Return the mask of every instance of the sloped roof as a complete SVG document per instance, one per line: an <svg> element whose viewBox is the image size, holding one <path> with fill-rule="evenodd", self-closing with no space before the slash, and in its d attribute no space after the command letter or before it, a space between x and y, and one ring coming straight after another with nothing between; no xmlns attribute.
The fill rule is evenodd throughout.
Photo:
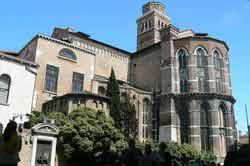
<svg viewBox="0 0 250 166"><path fill-rule="evenodd" d="M17 63L23 64L26 65L33 67L39 67L39 65L33 62L20 58L16 57L18 56L13 56L10 52L10 54L5 53L7 52L4 53L0 51L0 59L4 59L16 62Z"/></svg>

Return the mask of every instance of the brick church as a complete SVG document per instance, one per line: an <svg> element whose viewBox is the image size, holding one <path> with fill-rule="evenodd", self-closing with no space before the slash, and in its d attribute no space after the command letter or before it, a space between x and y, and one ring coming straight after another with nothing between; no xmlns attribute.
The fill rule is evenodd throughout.
<svg viewBox="0 0 250 166"><path fill-rule="evenodd" d="M232 89L230 76L229 53L229 48L225 41L210 36L206 33L195 33L192 29L180 30L172 24L170 18L166 13L165 5L159 2L147 2L142 9L142 15L137 20L137 51L132 53L91 38L90 36L84 33L75 31L70 28L55 28L51 36L38 34L21 49L16 58L22 59L38 65L34 89L32 105L32 111L61 111L67 114L76 108L82 106L86 106L109 112L108 99L105 95L111 70L113 68L120 85L121 97L126 94L130 96L136 108L136 116L138 123L138 139L143 142L148 140L163 141L173 141L191 144L204 151L211 151L222 161L227 153L233 146L236 138L235 119L233 106L236 101L232 95Z"/></svg>

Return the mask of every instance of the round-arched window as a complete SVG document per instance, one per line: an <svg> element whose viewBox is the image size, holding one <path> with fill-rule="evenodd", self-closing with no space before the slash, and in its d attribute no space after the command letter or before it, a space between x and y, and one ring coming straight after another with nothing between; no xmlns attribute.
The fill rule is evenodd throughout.
<svg viewBox="0 0 250 166"><path fill-rule="evenodd" d="M203 67L207 65L207 56L206 58L207 53L205 49L203 47L199 47L195 50L195 54L197 57L197 66L199 66Z"/></svg>
<svg viewBox="0 0 250 166"><path fill-rule="evenodd" d="M67 48L64 48L60 50L59 55L68 59L70 59L76 61L77 59L77 57L73 51Z"/></svg>
<svg viewBox="0 0 250 166"><path fill-rule="evenodd" d="M222 60L221 55L218 50L215 50L213 53L213 58L215 70L216 68L217 70L221 69L222 65L223 65L223 61Z"/></svg>
<svg viewBox="0 0 250 166"><path fill-rule="evenodd" d="M106 95L106 91L104 87L103 86L99 86L98 89L98 94L104 96Z"/></svg>
<svg viewBox="0 0 250 166"><path fill-rule="evenodd" d="M11 79L9 75L4 74L0 76L0 104L7 104L8 102L9 93L10 89L10 85Z"/></svg>
<svg viewBox="0 0 250 166"><path fill-rule="evenodd" d="M188 92L188 74L187 65L188 61L187 59L188 57L184 49L180 49L177 54L179 61L179 67L180 83L180 92L183 93Z"/></svg>

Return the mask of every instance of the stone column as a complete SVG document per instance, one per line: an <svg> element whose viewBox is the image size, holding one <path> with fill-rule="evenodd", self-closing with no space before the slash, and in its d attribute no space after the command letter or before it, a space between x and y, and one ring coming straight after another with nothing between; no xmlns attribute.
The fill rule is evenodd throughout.
<svg viewBox="0 0 250 166"><path fill-rule="evenodd" d="M191 54L188 57L189 61L187 62L189 62L188 69L188 73L189 91L190 93L197 92L198 92L198 82L196 76L197 71L196 60L196 56L195 56Z"/></svg>
<svg viewBox="0 0 250 166"><path fill-rule="evenodd" d="M233 150L234 142L235 138L234 137L235 133L234 135L235 130L234 132L235 126L233 125L235 125L233 121L234 121L234 114L232 109L231 111L231 108L232 104L228 102L226 105L227 109L227 111L225 115L226 119L225 131L226 143L226 147L227 151L229 151Z"/></svg>
<svg viewBox="0 0 250 166"><path fill-rule="evenodd" d="M190 144L198 148L199 149L201 149L200 126L200 108L201 102L197 100L191 100L189 103L189 111L190 127L189 125L190 130L189 141L190 139Z"/></svg>
<svg viewBox="0 0 250 166"><path fill-rule="evenodd" d="M207 65L208 69L208 73L209 87L209 91L212 92L216 92L216 84L215 79L216 81L216 77L215 73L216 75L215 69L213 63L213 56L210 56L209 54L208 59L208 67Z"/></svg>
<svg viewBox="0 0 250 166"><path fill-rule="evenodd" d="M160 114L159 136L159 141L173 141L178 142L178 131L179 129L177 125L177 119L175 107L175 102L173 98L171 97L163 96L161 97Z"/></svg>
<svg viewBox="0 0 250 166"><path fill-rule="evenodd" d="M209 141L211 146L210 147L211 151L217 156L221 156L222 143L221 142L221 134L222 134L219 126L220 116L218 110L220 102L216 100L210 100L209 102L210 108L208 113L209 119Z"/></svg>

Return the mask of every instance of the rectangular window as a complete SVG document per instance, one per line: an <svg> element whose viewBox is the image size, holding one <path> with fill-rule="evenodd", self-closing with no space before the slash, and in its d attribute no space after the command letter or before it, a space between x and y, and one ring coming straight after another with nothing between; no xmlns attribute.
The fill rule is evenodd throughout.
<svg viewBox="0 0 250 166"><path fill-rule="evenodd" d="M57 90L57 84L58 80L59 68L51 65L47 65L46 70L45 85L45 89L46 91L55 92L56 94Z"/></svg>
<svg viewBox="0 0 250 166"><path fill-rule="evenodd" d="M0 104L6 104L7 102L8 95L8 91L6 89L0 88Z"/></svg>
<svg viewBox="0 0 250 166"><path fill-rule="evenodd" d="M73 72L72 87L72 92L79 93L79 92L83 92L84 75L84 74Z"/></svg>

